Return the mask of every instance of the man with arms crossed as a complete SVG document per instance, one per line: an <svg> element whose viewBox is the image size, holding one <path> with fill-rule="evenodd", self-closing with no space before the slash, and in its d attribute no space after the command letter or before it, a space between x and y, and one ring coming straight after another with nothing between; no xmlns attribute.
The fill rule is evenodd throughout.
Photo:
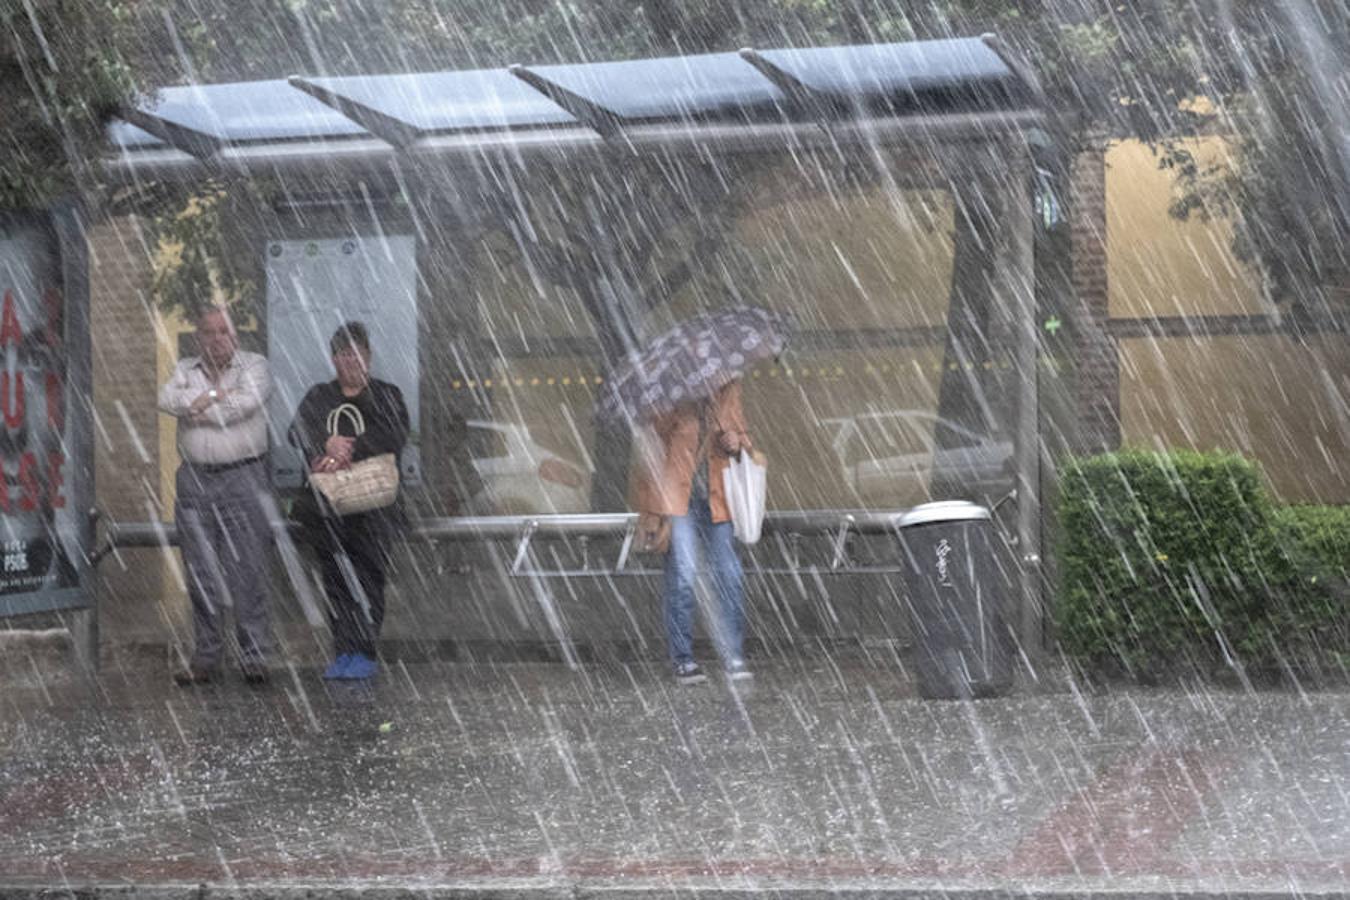
<svg viewBox="0 0 1350 900"><path fill-rule="evenodd" d="M193 615L195 648L189 664L174 676L180 686L208 683L218 672L224 644L226 610L233 606L240 667L246 681L255 685L267 681L265 662L270 640L267 603L266 566L270 529L262 498L270 491L266 461L268 434L265 405L273 386L267 361L262 355L239 350L236 333L225 309L212 306L202 310L195 320L199 356L181 360L159 394L159 410L178 419L177 442L181 463L176 476L175 517Z"/></svg>

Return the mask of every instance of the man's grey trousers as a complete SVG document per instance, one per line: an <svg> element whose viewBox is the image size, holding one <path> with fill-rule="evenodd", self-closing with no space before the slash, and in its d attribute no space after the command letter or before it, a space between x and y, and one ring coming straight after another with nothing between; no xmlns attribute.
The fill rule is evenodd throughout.
<svg viewBox="0 0 1350 900"><path fill-rule="evenodd" d="M241 465L225 467L182 464L177 472L175 513L188 591L192 606L195 643L192 666L210 670L220 665L225 637L225 617L233 608L240 663L247 664L262 663L271 645L267 594L268 550L271 540L268 518L262 500L270 491L264 457Z"/></svg>

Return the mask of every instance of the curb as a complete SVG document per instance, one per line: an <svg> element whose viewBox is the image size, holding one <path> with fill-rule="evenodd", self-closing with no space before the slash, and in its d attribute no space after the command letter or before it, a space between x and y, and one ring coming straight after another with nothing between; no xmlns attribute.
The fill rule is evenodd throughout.
<svg viewBox="0 0 1350 900"><path fill-rule="evenodd" d="M1076 888L1068 884L979 886L932 883L896 883L885 880L857 880L818 882L759 880L748 882L734 877L729 879L643 881L623 884L507 879L469 879L451 882L410 878L401 884L351 881L238 885L172 884L145 886L124 883L56 886L0 884L0 900L253 900L553 900L648 900L677 897L683 900L851 900L1142 900L1290 900L1350 900L1350 890L1343 888L1310 888L1299 884L1223 887L1181 884L1163 879L1118 879L1112 888L1098 885Z"/></svg>

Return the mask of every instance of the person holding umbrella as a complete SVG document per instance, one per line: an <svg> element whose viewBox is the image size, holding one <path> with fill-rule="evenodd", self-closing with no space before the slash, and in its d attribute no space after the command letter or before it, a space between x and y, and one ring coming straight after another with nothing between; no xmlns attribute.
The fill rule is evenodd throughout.
<svg viewBox="0 0 1350 900"><path fill-rule="evenodd" d="M635 501L639 514L638 545L648 551L665 553L663 592L665 630L674 677L679 683L694 684L707 680L692 653L694 596L700 547L706 556L718 604L710 627L726 676L734 681L753 677L743 657L743 570L733 543L733 526L723 487L723 472L735 456L752 448L743 408L740 375L754 363L778 354L783 348L787 326L779 316L757 307L738 307L687 322L651 342L610 378L601 413L623 414L634 427L639 456Z"/></svg>
<svg viewBox="0 0 1350 900"><path fill-rule="evenodd" d="M751 447L742 405L740 381L723 386L713 397L684 405L656 420L650 428L659 444L650 463L642 466L638 483L639 545L655 551L665 549L663 592L665 630L675 679L688 685L706 680L692 653L694 595L700 544L705 552L718 603L716 619L710 627L727 675L734 680L752 677L742 653L744 621L742 567L733 543L733 527L723 491L721 474L733 456Z"/></svg>

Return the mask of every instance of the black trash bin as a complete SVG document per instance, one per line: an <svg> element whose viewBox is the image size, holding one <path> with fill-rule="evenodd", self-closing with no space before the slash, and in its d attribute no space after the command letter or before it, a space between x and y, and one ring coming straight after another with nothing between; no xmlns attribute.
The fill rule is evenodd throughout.
<svg viewBox="0 0 1350 900"><path fill-rule="evenodd" d="M897 517L895 522L902 550L906 592L913 618L919 691L924 698L953 699L998 695L1011 687L1013 646L1009 623L1006 584L996 555L990 510L966 501L942 501L920 505Z"/></svg>

